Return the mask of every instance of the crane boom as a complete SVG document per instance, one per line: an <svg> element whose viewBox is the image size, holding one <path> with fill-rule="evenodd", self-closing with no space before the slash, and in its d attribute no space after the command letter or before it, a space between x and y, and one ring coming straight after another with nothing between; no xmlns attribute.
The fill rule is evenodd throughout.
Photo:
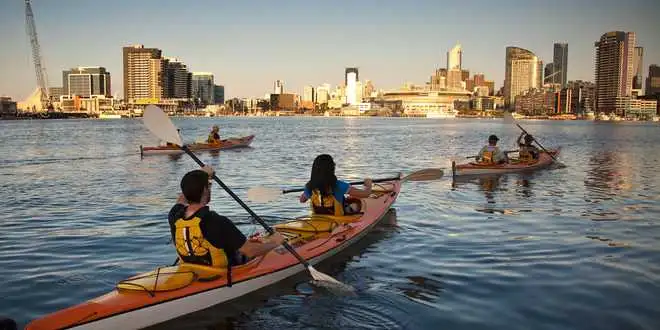
<svg viewBox="0 0 660 330"><path fill-rule="evenodd" d="M30 0L25 0L26 22L27 33L32 47L32 57L35 68L37 83L38 87L41 91L41 98L43 109L46 109L49 104L49 97L48 82L45 67L43 64L42 58L40 52L40 46L38 40L34 16L31 6Z"/></svg>

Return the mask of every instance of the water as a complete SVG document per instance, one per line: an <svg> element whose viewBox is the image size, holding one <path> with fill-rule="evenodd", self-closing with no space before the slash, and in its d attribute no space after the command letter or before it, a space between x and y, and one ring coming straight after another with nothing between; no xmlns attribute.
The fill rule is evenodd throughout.
<svg viewBox="0 0 660 330"><path fill-rule="evenodd" d="M567 167L454 183L447 177L437 182L405 183L391 218L397 225L377 227L358 247L318 268L357 288L356 297L336 296L307 284L305 274L255 295L156 328L289 329L387 328L394 329L657 329L660 324L660 183L659 126L651 123L615 123L528 121L521 123L547 147L563 145L561 159ZM0 314L14 318L22 326L30 320L105 293L119 280L175 261L165 215L176 198L180 177L197 166L188 158L163 156L139 157L138 146L159 143L137 120L0 121L0 197L5 207L0 238ZM220 123L222 136L257 135L251 149L200 155L241 198L251 186L297 187L306 181L314 156L331 152L337 163L339 176L346 179L379 178L429 167L447 167L450 159L475 153L491 133L497 134L503 147L512 148L519 129L496 120L462 120L314 118L221 118L217 119L174 119L188 142L204 136L211 125ZM291 195L267 204L250 203L258 214L283 217L299 216L308 210ZM247 234L258 229L226 194L216 189L211 207L235 219Z"/></svg>

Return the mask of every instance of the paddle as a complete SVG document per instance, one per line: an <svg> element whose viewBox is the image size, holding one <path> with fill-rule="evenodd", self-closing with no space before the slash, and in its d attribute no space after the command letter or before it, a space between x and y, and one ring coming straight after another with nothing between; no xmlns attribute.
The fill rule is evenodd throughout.
<svg viewBox="0 0 660 330"><path fill-rule="evenodd" d="M182 142L176 128L166 114L159 108L153 105L148 105L143 114L143 121L146 127L155 135L159 138L168 142L176 144L194 160L199 166L204 167L204 163L185 145ZM285 241L282 245L305 266L313 279L319 284L324 284L328 287L334 287L340 290L349 291L355 291L352 287L340 282L330 276L316 270ZM272 234L276 232L255 213L228 187L214 174L213 179L240 205L260 224L261 224L268 233Z"/></svg>
<svg viewBox="0 0 660 330"><path fill-rule="evenodd" d="M510 112L505 112L504 114L504 118L505 122L509 122L513 123L525 134L531 136L521 125L515 122L515 120ZM540 144L536 138L532 136L533 141L546 153L551 157L554 161L559 162L556 158L556 157Z"/></svg>
<svg viewBox="0 0 660 330"><path fill-rule="evenodd" d="M248 190L247 195L249 200L260 202L268 202L273 200L284 194L295 192L300 192L304 191L304 188L299 188L282 190L275 188L255 187ZM423 181L436 180L442 177L444 173L441 169L428 168L416 171L403 177L398 176L396 177L377 179L372 180L373 183L393 181L396 180L401 180L402 183L408 181ZM364 184L364 181L357 181L348 183L351 185L355 185Z"/></svg>

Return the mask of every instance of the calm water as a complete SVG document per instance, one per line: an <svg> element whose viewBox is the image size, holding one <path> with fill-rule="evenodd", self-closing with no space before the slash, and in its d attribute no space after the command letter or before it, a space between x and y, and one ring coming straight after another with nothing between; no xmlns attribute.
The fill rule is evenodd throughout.
<svg viewBox="0 0 660 330"><path fill-rule="evenodd" d="M268 329L351 328L433 329L656 329L660 328L660 156L659 152L660 124L523 121L523 125L547 146L564 146L560 159L568 166L534 173L452 183L449 177L433 183L406 183L389 219L397 224L377 228L357 247L319 268L358 288L357 297L337 297L308 285L304 275L247 298L175 321L160 328ZM159 143L143 127L140 120L0 121L0 198L4 203L0 237L0 313L25 325L29 320L105 293L119 280L175 260L165 216L177 196L179 179L196 164L186 157L153 156L140 160L137 146ZM447 167L452 157L474 154L492 132L500 136L501 145L512 149L518 128L495 120L463 120L312 118L224 118L216 119L174 119L188 141L204 136L213 123L221 124L223 136L257 134L252 149L201 155L202 160L216 167L221 178L243 198L252 186L295 187L306 181L314 157L321 152L334 155L341 178L384 177L428 167ZM260 214L279 217L299 216L308 210L292 196L267 204L248 203ZM216 189L211 207L234 218L246 233L257 229L227 195Z"/></svg>

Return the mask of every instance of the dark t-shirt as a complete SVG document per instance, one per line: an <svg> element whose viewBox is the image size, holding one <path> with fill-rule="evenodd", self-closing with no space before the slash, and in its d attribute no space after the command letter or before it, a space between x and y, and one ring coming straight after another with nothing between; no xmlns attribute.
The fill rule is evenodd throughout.
<svg viewBox="0 0 660 330"><path fill-rule="evenodd" d="M184 218L186 209L185 205L177 204L171 208L168 218L172 237L174 241L175 227L175 221L181 218L188 220L197 216L201 219L200 224L200 228L206 240L215 247L224 250L226 255L232 259L232 265L240 264L240 260L235 260L239 249L244 245L247 240L245 236L229 219L210 210L208 206L203 207L190 217Z"/></svg>

